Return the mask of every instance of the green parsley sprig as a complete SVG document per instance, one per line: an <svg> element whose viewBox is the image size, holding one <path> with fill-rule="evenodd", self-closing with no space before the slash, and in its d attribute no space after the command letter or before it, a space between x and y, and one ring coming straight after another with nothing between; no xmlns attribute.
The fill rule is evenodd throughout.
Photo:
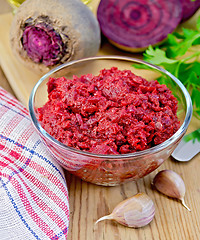
<svg viewBox="0 0 200 240"><path fill-rule="evenodd" d="M200 143L200 129L195 130L197 131L192 132L189 134L184 136L183 140L186 142L193 141L194 144L195 141L199 141Z"/></svg>
<svg viewBox="0 0 200 240"><path fill-rule="evenodd" d="M193 105L193 112L194 116L200 119L200 15L197 20L196 26L196 30L182 28L181 33L176 32L169 34L167 39L162 45L155 47L149 46L149 48L144 52L143 56L144 60L151 63L162 67L173 74L177 78L182 82L188 91L190 93ZM162 84L167 84L168 80L166 76L163 75L157 79ZM139 68L143 68L141 65Z"/></svg>

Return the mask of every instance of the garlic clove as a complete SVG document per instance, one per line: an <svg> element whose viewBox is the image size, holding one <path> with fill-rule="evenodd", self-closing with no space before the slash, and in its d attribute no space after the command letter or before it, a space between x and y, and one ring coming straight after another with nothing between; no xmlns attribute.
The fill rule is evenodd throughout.
<svg viewBox="0 0 200 240"><path fill-rule="evenodd" d="M184 182L182 178L175 172L171 170L166 170L163 170L157 173L153 180L153 181L152 185L160 192L170 197L179 199L184 207L188 210L191 211L187 205L185 203L184 199L185 193L186 191Z"/></svg>
<svg viewBox="0 0 200 240"><path fill-rule="evenodd" d="M152 221L155 214L155 207L153 202L149 196L147 194L143 193L138 193L132 197L125 200L120 203L116 206L111 214L100 218L101 219L97 220L95 224L103 220L114 220L119 223L125 226L136 228L142 227L148 224Z"/></svg>

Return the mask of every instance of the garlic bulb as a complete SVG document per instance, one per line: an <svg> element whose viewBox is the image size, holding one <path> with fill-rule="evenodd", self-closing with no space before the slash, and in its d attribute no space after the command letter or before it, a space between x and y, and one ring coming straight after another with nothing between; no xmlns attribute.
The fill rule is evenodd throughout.
<svg viewBox="0 0 200 240"><path fill-rule="evenodd" d="M179 199L182 203L184 207L190 211L192 211L186 205L184 200L185 192L185 185L183 179L175 172L171 170L163 170L159 172L158 172L154 178L152 183L155 188L162 193L170 197Z"/></svg>
<svg viewBox="0 0 200 240"><path fill-rule="evenodd" d="M109 220L114 220L119 223L126 226L131 227L137 228L142 227L146 225L151 222L155 214L155 207L153 202L149 196L147 194L143 193L138 193L132 197L125 200L120 203L116 206L111 214L103 217L96 221L96 223L100 222L100 221L108 219Z"/></svg>

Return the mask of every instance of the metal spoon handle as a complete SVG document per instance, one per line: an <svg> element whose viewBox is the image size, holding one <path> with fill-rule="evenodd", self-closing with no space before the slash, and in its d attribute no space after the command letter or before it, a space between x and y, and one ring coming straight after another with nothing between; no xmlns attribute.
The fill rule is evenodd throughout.
<svg viewBox="0 0 200 240"><path fill-rule="evenodd" d="M185 162L190 160L196 155L200 152L200 129L199 129L195 131L183 137L183 138L177 147L172 154L172 157L177 160Z"/></svg>

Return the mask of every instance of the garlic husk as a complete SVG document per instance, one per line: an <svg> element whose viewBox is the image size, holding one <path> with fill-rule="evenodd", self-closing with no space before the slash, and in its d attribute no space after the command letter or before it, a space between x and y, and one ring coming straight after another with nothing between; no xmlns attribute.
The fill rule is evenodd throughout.
<svg viewBox="0 0 200 240"><path fill-rule="evenodd" d="M97 223L103 220L113 220L125 226L136 228L142 227L148 224L152 221L155 214L155 207L153 202L149 196L147 194L143 193L138 193L132 197L125 200L120 203L116 206L111 214L103 217L96 221L96 223Z"/></svg>
<svg viewBox="0 0 200 240"><path fill-rule="evenodd" d="M152 183L158 191L170 197L179 199L184 207L188 210L191 211L187 205L185 203L184 199L185 193L186 191L184 182L182 178L175 172L171 170L166 170L163 170L157 173L153 180L153 183Z"/></svg>

